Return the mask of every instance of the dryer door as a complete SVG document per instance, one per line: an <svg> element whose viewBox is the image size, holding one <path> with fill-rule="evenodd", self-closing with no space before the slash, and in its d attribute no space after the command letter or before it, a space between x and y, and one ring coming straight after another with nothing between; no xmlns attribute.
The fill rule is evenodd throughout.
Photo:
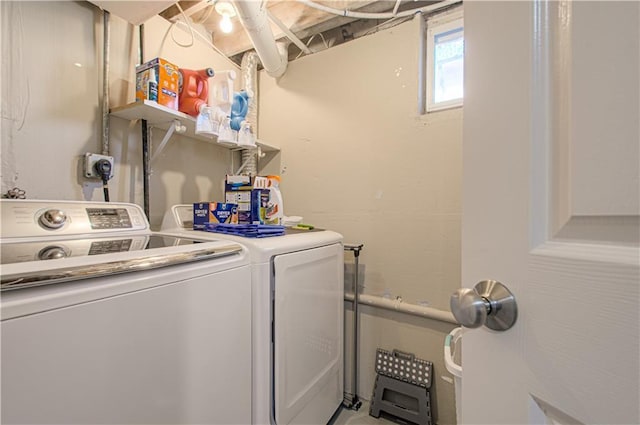
<svg viewBox="0 0 640 425"><path fill-rule="evenodd" d="M275 418L278 425L294 423L327 423L343 399L343 299L344 295L343 280L343 248L340 243L328 246L277 256L274 260L274 364Z"/></svg>

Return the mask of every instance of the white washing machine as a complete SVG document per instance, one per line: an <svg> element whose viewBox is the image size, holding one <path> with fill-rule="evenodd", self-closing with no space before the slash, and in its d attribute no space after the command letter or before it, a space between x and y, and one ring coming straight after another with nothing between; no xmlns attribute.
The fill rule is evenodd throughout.
<svg viewBox="0 0 640 425"><path fill-rule="evenodd" d="M2 423L77 424L101 423L124 424L248 424L251 419L251 276L248 252L243 246L229 241L198 240L152 233L142 210L133 204L57 201L2 200L1 205L1 385Z"/></svg>
<svg viewBox="0 0 640 425"><path fill-rule="evenodd" d="M252 424L322 424L328 422L343 401L343 336L344 260L341 234L330 231L301 231L283 236L254 239L193 230L193 205L175 205L165 215L161 231L187 237L224 239L244 244L251 254L253 315L252 322L253 359Z"/></svg>

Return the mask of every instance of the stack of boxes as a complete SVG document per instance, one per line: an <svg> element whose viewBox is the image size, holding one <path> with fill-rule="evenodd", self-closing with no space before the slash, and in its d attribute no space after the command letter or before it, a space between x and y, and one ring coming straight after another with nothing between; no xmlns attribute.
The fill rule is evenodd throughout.
<svg viewBox="0 0 640 425"><path fill-rule="evenodd" d="M204 230L209 223L215 224L219 223L234 224L265 224L265 215L270 197L270 191L267 187L268 181L265 177L239 176L227 175L225 182L225 203L212 202L194 203L194 213L193 228L199 230Z"/></svg>
<svg viewBox="0 0 640 425"><path fill-rule="evenodd" d="M263 177L254 176L231 176L227 175L225 183L225 202L237 205L239 224L265 224L265 212L269 201L270 191L267 187L268 183L267 179Z"/></svg>

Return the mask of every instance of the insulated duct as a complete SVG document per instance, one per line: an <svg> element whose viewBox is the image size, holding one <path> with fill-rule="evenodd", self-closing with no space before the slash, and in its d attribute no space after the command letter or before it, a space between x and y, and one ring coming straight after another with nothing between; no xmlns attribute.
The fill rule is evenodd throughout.
<svg viewBox="0 0 640 425"><path fill-rule="evenodd" d="M253 130L253 134L257 137L258 133L258 113L257 115L258 103L257 70L259 58L255 52L251 51L244 54L242 58L241 67L242 82L245 88L251 97L246 118L251 125ZM253 176L257 175L257 153L255 149L243 149L242 154L243 173Z"/></svg>
<svg viewBox="0 0 640 425"><path fill-rule="evenodd" d="M272 77L277 78L281 76L285 73L287 66L287 55L286 48L276 43L268 18L266 7L266 1L244 0L234 0L233 2L241 22L255 49L266 72Z"/></svg>
<svg viewBox="0 0 640 425"><path fill-rule="evenodd" d="M258 55L252 51L244 54L241 63L241 70L243 87L245 88L251 97L251 101L249 103L247 115L246 117L247 121L251 123L254 133L257 137L257 125L258 121L257 118L258 98L257 75L257 69L259 60Z"/></svg>

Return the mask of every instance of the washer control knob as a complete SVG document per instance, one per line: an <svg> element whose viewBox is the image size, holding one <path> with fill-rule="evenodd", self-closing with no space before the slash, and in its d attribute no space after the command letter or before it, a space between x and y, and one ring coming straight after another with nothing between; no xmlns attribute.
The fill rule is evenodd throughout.
<svg viewBox="0 0 640 425"><path fill-rule="evenodd" d="M56 245L51 245L53 246L48 246L42 249L38 254L38 258L41 260L47 260L64 258L68 256L68 254L64 248Z"/></svg>
<svg viewBox="0 0 640 425"><path fill-rule="evenodd" d="M67 219L67 215L64 211L57 209L49 209L40 216L39 221L40 225L46 229L58 229L62 227L65 223Z"/></svg>

